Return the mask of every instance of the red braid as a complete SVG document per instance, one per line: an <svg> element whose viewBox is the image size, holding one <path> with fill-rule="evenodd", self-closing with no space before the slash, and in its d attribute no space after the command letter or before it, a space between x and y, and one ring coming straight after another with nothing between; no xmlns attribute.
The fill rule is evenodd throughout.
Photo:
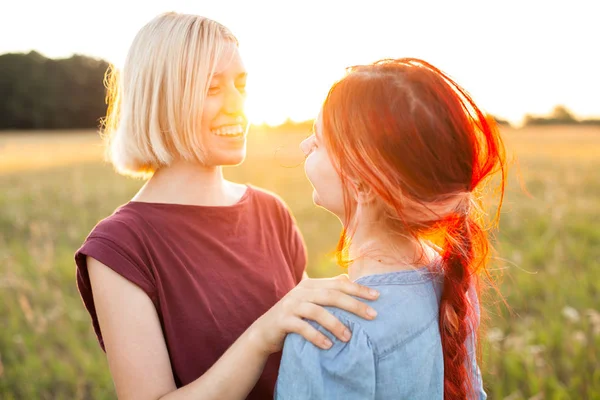
<svg viewBox="0 0 600 400"><path fill-rule="evenodd" d="M494 123L486 118L467 93L446 74L425 61L409 59L383 60L372 65L353 67L346 76L332 87L323 106L322 117L323 135L328 151L334 160L344 188L344 226L338 248L338 256L343 262L351 237L354 206L347 188L350 181L359 182L372 190L383 211L381 218L392 235L417 239L429 239L443 248L444 278L439 320L444 359L444 400L462 400L470 397L474 385L466 342L472 338L477 342L478 318L476 305L469 301L468 291L479 289L478 273L486 272L489 244L479 213L484 207L471 207L473 202L482 198L483 185L494 172L501 171L499 203L494 222L498 220L506 175L504 146Z"/></svg>
<svg viewBox="0 0 600 400"><path fill-rule="evenodd" d="M473 389L471 372L466 368L469 364L466 342L469 336L477 333L470 331L476 327L471 321L476 321L475 311L469 301L468 292L474 284L473 280L477 278L473 270L474 254L472 231L476 229L476 222L471 220L468 216L449 218L446 245L442 254L444 273L443 291L441 299L439 320L441 339L444 356L444 400L466 399Z"/></svg>

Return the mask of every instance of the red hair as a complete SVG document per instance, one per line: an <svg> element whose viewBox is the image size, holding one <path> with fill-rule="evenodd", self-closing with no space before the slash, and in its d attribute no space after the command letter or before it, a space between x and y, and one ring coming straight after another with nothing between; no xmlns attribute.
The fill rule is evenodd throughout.
<svg viewBox="0 0 600 400"><path fill-rule="evenodd" d="M451 400L471 397L473 387L466 342L471 334L477 341L478 315L477 303L470 301L469 290L480 290L480 274L486 272L491 247L483 221L481 199L484 186L490 176L497 171L501 171L499 204L492 222L497 222L503 197L506 172L504 147L495 123L486 117L464 90L447 75L427 62L418 59L406 58L394 60L383 60L370 65L349 68L347 75L332 87L323 105L322 116L323 138L344 186L345 212L344 225L338 247L338 261L343 265L349 262L345 257L351 237L351 223L355 210L347 189L354 181L370 188L376 196L383 212L383 218L391 233L422 240L427 239L440 246L444 280L439 313L439 323L444 359L444 399Z"/></svg>

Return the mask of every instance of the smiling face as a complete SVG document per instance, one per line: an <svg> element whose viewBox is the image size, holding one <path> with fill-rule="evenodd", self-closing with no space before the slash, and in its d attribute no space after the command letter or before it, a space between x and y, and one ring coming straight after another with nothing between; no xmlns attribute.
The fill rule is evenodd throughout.
<svg viewBox="0 0 600 400"><path fill-rule="evenodd" d="M300 146L306 156L305 167L305 171L306 175L313 187L313 200L315 204L326 209L335 215L341 220L344 218L344 204L343 185L323 141L322 130L322 118L320 114L314 124L314 133L302 142Z"/></svg>
<svg viewBox="0 0 600 400"><path fill-rule="evenodd" d="M247 74L236 45L231 42L217 64L213 78L209 83L209 87L204 104L201 125L201 133L206 154L205 161L206 166L233 165L239 164L244 160L246 153L246 139L248 127L248 123L243 110L246 96L245 87Z"/></svg>

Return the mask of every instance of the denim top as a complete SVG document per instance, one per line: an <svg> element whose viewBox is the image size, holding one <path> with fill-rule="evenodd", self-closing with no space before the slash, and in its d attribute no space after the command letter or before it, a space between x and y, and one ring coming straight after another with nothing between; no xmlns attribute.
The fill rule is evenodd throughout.
<svg viewBox="0 0 600 400"><path fill-rule="evenodd" d="M328 351L318 348L297 334L290 334L286 337L275 393L276 400L341 399L345 400L392 399L430 400L443 399L444 375L444 365L439 326L439 306L444 276L427 268L394 272L361 277L356 282L381 291L377 301L364 301L377 310L378 314L372 322L336 308L325 307L352 331L350 342L342 342L315 322L309 322L334 343ZM476 395L475 399L487 399L475 355L474 336L470 336L466 343L469 356L467 361ZM477 316L479 311L475 290L469 290L469 299L476 304Z"/></svg>

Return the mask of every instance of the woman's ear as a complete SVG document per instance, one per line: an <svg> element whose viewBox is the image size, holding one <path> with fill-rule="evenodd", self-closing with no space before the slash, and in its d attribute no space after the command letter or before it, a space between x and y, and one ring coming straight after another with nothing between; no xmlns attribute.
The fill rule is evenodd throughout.
<svg viewBox="0 0 600 400"><path fill-rule="evenodd" d="M372 202L375 198L374 192L371 187L362 182L353 181L354 189L354 195L355 201L359 204L367 204Z"/></svg>

